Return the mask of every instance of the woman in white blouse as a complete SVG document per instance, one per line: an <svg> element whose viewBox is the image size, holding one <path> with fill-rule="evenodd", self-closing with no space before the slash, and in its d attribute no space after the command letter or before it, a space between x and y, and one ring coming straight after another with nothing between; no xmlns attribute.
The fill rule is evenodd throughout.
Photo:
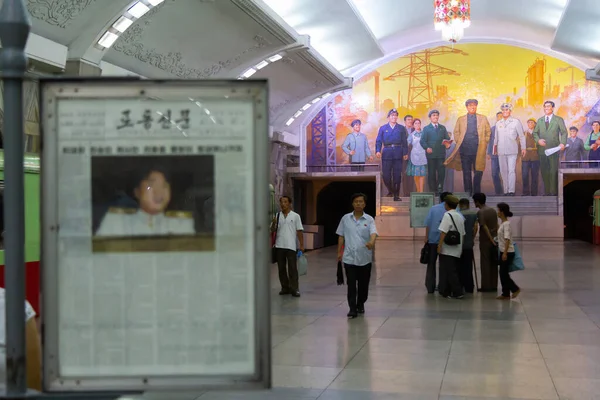
<svg viewBox="0 0 600 400"><path fill-rule="evenodd" d="M413 146L410 153L410 157L406 171L407 176L413 176L417 192L424 192L425 177L427 176L427 165L426 150L421 146L420 141L422 135L421 124L421 119L415 119L413 123L414 131L409 134L408 139L408 144Z"/></svg>
<svg viewBox="0 0 600 400"><path fill-rule="evenodd" d="M511 300L511 292L513 300L519 295L520 289L510 276L510 267L515 257L515 249L512 237L511 225L508 219L513 216L513 215L508 204L504 203L500 203L497 205L498 211L498 216L502 221L498 229L497 234L498 249L501 254L500 259L500 268L499 272L502 288L502 294L496 298L502 300Z"/></svg>

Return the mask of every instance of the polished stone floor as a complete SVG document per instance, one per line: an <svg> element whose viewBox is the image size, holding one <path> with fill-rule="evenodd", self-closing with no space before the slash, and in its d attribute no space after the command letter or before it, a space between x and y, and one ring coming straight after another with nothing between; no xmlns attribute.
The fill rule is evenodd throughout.
<svg viewBox="0 0 600 400"><path fill-rule="evenodd" d="M522 242L522 253L527 269L512 275L524 291L516 301L498 301L493 294L479 294L460 300L450 300L427 294L423 285L424 267L417 262L421 243L395 240L379 240L376 250L376 262L365 316L351 321L346 318L345 287L336 286L335 249L329 248L309 253L309 274L301 278L301 299L278 296L279 284L274 266L272 292L273 388L269 393L205 393L198 399L357 400L561 399L576 400L600 399L600 247L578 242Z"/></svg>

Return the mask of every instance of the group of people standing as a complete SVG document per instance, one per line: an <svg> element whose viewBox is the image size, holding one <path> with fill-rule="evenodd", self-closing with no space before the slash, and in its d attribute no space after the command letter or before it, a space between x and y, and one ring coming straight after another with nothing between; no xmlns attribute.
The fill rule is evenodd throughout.
<svg viewBox="0 0 600 400"><path fill-rule="evenodd" d="M425 285L429 294L433 294L436 290L444 297L462 299L466 293L473 293L477 285L473 278L475 237L479 231L481 283L480 292L497 292L499 275L502 287L502 294L496 298L503 300L515 298L519 295L520 289L510 276L510 267L515 257L515 250L509 218L513 215L508 204L499 202L496 210L486 205L486 195L482 193L473 194L473 201L478 211L471 211L469 198L459 199L451 193L445 192L440 195L440 203L431 208L426 219L426 232L425 243L429 255L427 266ZM454 241L448 239L454 231ZM437 266L439 256L439 274ZM502 224L497 224L499 218Z"/></svg>
<svg viewBox="0 0 600 400"><path fill-rule="evenodd" d="M466 293L474 293L477 285L473 278L475 237L479 231L481 283L480 292L498 292L498 275L501 283L501 293L496 299L507 300L516 298L521 290L510 276L510 268L515 258L515 250L509 218L513 215L508 204L499 202L496 209L486 206L486 194L479 193L473 194L473 201L478 211L471 210L469 198L459 199L451 193L445 192L440 195L440 203L432 207L427 215L425 244L428 254L425 285L430 295L437 290L442 297L462 299ZM365 312L365 304L368 298L375 242L378 234L374 218L364 212L368 197L362 193L355 193L351 199L353 211L342 216L336 231L338 238L337 256L338 264L338 284L343 284L345 271L347 283L348 318L354 319ZM300 216L291 210L291 199L284 195L280 200L281 211L273 219L271 227L275 257L273 261L277 261L281 290L279 294L300 297L296 260L298 251L304 251L302 238L303 228ZM436 265L439 257L439 269Z"/></svg>
<svg viewBox="0 0 600 400"><path fill-rule="evenodd" d="M584 151L589 151L588 160L600 160L600 121L593 122L592 131L585 141L578 137L578 129L573 126L568 131L562 118L554 114L555 104L551 100L544 103L544 116L537 120L529 119L525 130L520 120L512 116L512 104L503 102L496 116L496 123L492 127L485 116L477 113L478 100L470 99L465 102L467 114L458 118L452 134L439 122L440 112L432 109L428 114L430 123L424 126L421 120L410 115L404 116L404 125L398 123L398 110L392 109L387 113L388 123L380 127L377 135L375 155L382 160L382 179L388 191L387 196L399 202L403 170L403 162L407 160L405 174L414 178L417 192L424 192L426 176L429 190L439 195L444 191L447 169L462 171L464 192L471 194L482 192L481 183L487 159L491 160L492 178L496 195L514 196L516 192L516 174L517 158L522 157L523 196L538 196L538 178L541 170L545 196L556 196L558 192L558 169L561 156L567 161L584 161ZM349 155L353 170L362 171L365 162L373 160L366 135L360 132L361 120L352 121L353 132L349 134L342 145L342 150ZM557 148L556 152L547 155L545 150ZM600 167L600 163L591 163L592 167ZM576 163L566 167L581 167Z"/></svg>

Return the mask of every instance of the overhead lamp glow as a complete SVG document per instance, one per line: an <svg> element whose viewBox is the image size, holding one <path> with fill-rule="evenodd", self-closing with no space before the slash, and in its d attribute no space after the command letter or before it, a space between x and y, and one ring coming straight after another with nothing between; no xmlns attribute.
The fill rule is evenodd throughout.
<svg viewBox="0 0 600 400"><path fill-rule="evenodd" d="M113 28L122 33L126 31L133 23L133 21L125 16L121 16L112 26L113 26Z"/></svg>
<svg viewBox="0 0 600 400"><path fill-rule="evenodd" d="M156 6L164 1L165 0L148 0L148 1L152 6Z"/></svg>
<svg viewBox="0 0 600 400"><path fill-rule="evenodd" d="M142 3L138 1L138 2L134 4L131 8L128 9L129 14L130 14L136 18L140 18L147 13L150 9L149 7Z"/></svg>
<svg viewBox="0 0 600 400"><path fill-rule="evenodd" d="M321 99L322 98L319 97L315 98L312 102L312 104L315 104L321 100Z"/></svg>
<svg viewBox="0 0 600 400"><path fill-rule="evenodd" d="M294 118L298 118L303 112L304 111L300 110L296 112L293 116Z"/></svg>
<svg viewBox="0 0 600 400"><path fill-rule="evenodd" d="M258 71L253 68L250 68L241 75L245 78L248 78L255 74Z"/></svg>
<svg viewBox="0 0 600 400"><path fill-rule="evenodd" d="M115 42L118 38L119 36L111 32L108 31L98 40L98 44L104 47L105 48L110 48Z"/></svg>
<svg viewBox="0 0 600 400"><path fill-rule="evenodd" d="M255 68L259 70L265 67L269 64L267 61L264 60L262 61L255 66Z"/></svg>
<svg viewBox="0 0 600 400"><path fill-rule="evenodd" d="M275 55L274 55L268 58L269 61L271 62L275 62L282 59L283 57L281 55L277 54Z"/></svg>
<svg viewBox="0 0 600 400"><path fill-rule="evenodd" d="M286 126L289 126L294 122L295 118L291 117L293 118L291 118L286 122Z"/></svg>
<svg viewBox="0 0 600 400"><path fill-rule="evenodd" d="M306 110L311 107L312 104L310 103L305 104L302 108L302 110Z"/></svg>

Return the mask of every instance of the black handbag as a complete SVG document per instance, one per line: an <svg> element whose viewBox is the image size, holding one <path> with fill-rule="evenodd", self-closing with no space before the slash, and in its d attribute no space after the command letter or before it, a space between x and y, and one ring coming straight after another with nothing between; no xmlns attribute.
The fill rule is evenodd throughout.
<svg viewBox="0 0 600 400"><path fill-rule="evenodd" d="M420 259L420 263L423 264L427 264L429 263L430 255L430 248L429 243L426 243L421 250Z"/></svg>
<svg viewBox="0 0 600 400"><path fill-rule="evenodd" d="M272 234L272 240L271 259L271 263L276 263L277 261L277 254L275 246L276 242L277 232L279 223L279 219L280 213L277 213L275 230Z"/></svg>
<svg viewBox="0 0 600 400"><path fill-rule="evenodd" d="M449 213L448 213L456 230L447 232L444 238L444 243L451 246L455 246L460 244L461 242L461 236L457 229L455 222L451 214Z"/></svg>
<svg viewBox="0 0 600 400"><path fill-rule="evenodd" d="M342 261L338 261L337 264L337 285L344 285L344 278Z"/></svg>

